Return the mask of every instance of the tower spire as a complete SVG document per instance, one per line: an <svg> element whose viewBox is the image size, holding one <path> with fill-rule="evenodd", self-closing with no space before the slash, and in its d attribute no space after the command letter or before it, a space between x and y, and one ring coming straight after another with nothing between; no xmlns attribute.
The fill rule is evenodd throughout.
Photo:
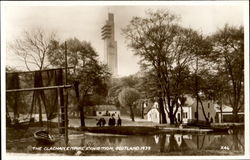
<svg viewBox="0 0 250 160"><path fill-rule="evenodd" d="M113 77L116 77L117 75L117 43L115 40L114 18L114 14L112 13L108 13L108 20L106 20L106 24L102 27L102 38L104 41L104 63L106 63L107 64L110 71Z"/></svg>

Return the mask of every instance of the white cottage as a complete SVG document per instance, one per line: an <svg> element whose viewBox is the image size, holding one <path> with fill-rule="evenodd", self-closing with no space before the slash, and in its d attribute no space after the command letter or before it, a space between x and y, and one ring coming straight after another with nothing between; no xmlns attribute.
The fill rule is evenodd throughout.
<svg viewBox="0 0 250 160"><path fill-rule="evenodd" d="M197 119L197 114L198 114L198 120L203 121L205 121L206 120L204 115L202 107L200 103L198 103L198 113L197 113L196 108L196 100L190 96L187 95L186 97L186 101L184 105L184 106L178 108L178 109L176 113L176 121L180 123L182 119L182 123L187 124L189 121ZM158 123L160 122L160 115L159 111L158 102L155 102L152 107L147 106L146 110L145 108L146 114L146 118L147 116L148 121L150 121ZM202 101L204 110L206 116L209 120L210 122L214 122L215 120L216 111L215 108L215 104L210 100L204 100ZM170 123L170 117L169 119L166 109L165 111L167 119L167 123Z"/></svg>
<svg viewBox="0 0 250 160"><path fill-rule="evenodd" d="M149 112L148 110L146 117L147 115L147 120L150 121L154 122L159 123L159 117L158 104L156 101L153 106L149 109Z"/></svg>
<svg viewBox="0 0 250 160"><path fill-rule="evenodd" d="M189 118L190 119L192 119L192 108L189 106L183 106L182 109L182 113L181 111L181 107L179 107L177 112L176 114L176 118L177 122L181 122L181 120L182 118L182 121L184 124L188 123ZM170 123L170 119L168 118L167 117L167 122ZM174 109L175 111L175 108Z"/></svg>

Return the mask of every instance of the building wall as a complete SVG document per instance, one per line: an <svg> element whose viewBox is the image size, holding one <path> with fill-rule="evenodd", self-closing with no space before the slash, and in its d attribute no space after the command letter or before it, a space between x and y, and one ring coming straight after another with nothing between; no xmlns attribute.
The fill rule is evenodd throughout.
<svg viewBox="0 0 250 160"><path fill-rule="evenodd" d="M154 102L152 106L152 109L149 110L147 114L147 120L150 121L158 123L160 122L160 114L158 110L158 102ZM183 106L182 109L183 107L183 123L187 123L189 119L190 119L194 118L192 116L192 107L187 106ZM180 119L181 119L181 107L180 108L179 106L177 113L176 114L176 118L178 122L178 114ZM165 111L167 122L168 123L170 123L170 119L166 110ZM175 112L175 107L174 110Z"/></svg>
<svg viewBox="0 0 250 160"><path fill-rule="evenodd" d="M216 121L214 122L219 123L225 123L234 122L234 120L233 113L231 112L223 112L222 114L222 118L221 117L221 113L219 112L217 112L216 115ZM238 113L239 121L239 122L243 123L244 121L244 112L240 112ZM220 120L222 119L222 121Z"/></svg>
<svg viewBox="0 0 250 160"><path fill-rule="evenodd" d="M211 121L215 122L216 110L215 110L213 101L209 100L201 102L203 103L205 113L207 117L208 119L209 117L209 121ZM198 104L198 120L202 121L206 121L205 117L203 113L201 104L199 102ZM191 105L192 107L192 119L196 119L196 102Z"/></svg>
<svg viewBox="0 0 250 160"><path fill-rule="evenodd" d="M97 109L96 114L96 116L111 116L113 114L116 116L114 117L118 117L118 115L121 116L120 111L116 110L108 110L109 115L105 114L107 113L106 109L105 111L98 111Z"/></svg>
<svg viewBox="0 0 250 160"><path fill-rule="evenodd" d="M159 123L159 111L155 108L151 109L147 114L147 120L150 121L154 122Z"/></svg>
<svg viewBox="0 0 250 160"><path fill-rule="evenodd" d="M192 118L192 108L187 106L183 106L182 109L183 107L183 116L182 114L183 119L182 120L184 124L186 124L190 118L191 120ZM176 115L176 119L178 123L180 119L181 121L181 107L179 107L177 112ZM167 123L170 123L170 119L167 113L166 112L167 119ZM174 110L175 112L175 107Z"/></svg>
<svg viewBox="0 0 250 160"><path fill-rule="evenodd" d="M190 107L184 106L182 107L183 109L182 117L183 119L182 120L184 124L188 123L188 120L191 119L192 119L192 113L191 115L192 111L192 108ZM179 121L179 116L181 119L181 107L179 107L177 112L176 115L177 121Z"/></svg>

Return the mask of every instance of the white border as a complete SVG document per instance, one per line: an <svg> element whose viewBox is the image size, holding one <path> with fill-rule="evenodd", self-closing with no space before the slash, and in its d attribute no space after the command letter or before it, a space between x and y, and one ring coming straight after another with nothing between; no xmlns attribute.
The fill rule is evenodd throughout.
<svg viewBox="0 0 250 160"><path fill-rule="evenodd" d="M9 6L77 6L81 5L86 6L115 6L119 5L134 6L144 6L148 5L152 6L169 5L185 5L189 6L206 5L214 5L218 6L229 5L240 5L244 4L247 5L249 1L245 0L239 1L235 0L237 1L128 1L79 1L7 1L1 2L2 5Z"/></svg>
<svg viewBox="0 0 250 160"><path fill-rule="evenodd" d="M245 52L244 56L245 62L244 66L245 70L245 125L245 156L86 156L82 157L72 156L54 156L36 155L32 154L28 156L23 154L16 154L13 157L9 152L6 156L6 145L5 138L2 138L2 153L3 159L12 159L16 160L31 159L43 159L50 158L63 160L74 159L101 159L99 158L108 159L145 159L207 159L250 159L249 148L249 100L249 45L249 2L247 1L166 1L129 1L90 1L78 2L80 1L73 2L67 1L63 2L57 1L20 1L10 2L1 2L1 21L2 19L1 28L1 76L1 107L2 127L1 129L2 137L6 137L5 114L5 62L6 54L5 56L6 47L5 27L3 22L5 21L4 16L4 6L63 6L90 5L97 6L120 5L155 5L214 5L218 6L223 5L244 5L244 11L245 47Z"/></svg>
<svg viewBox="0 0 250 160"><path fill-rule="evenodd" d="M2 1L1 3L1 136L5 138L1 138L1 149L2 157L5 158L6 148L6 113L5 102L6 98L5 91L6 90L5 85L5 69L6 63L5 65L6 55L6 40L4 26L2 22L6 21L4 16L2 16L4 12L4 7L2 7Z"/></svg>
<svg viewBox="0 0 250 160"><path fill-rule="evenodd" d="M245 77L244 78L244 82L245 86L244 91L245 105L244 103L245 109L245 152L248 152L244 154L250 159L250 150L249 146L250 142L249 135L249 130L250 126L249 117L250 112L249 105L249 1L244 7L244 67L245 71L244 73Z"/></svg>

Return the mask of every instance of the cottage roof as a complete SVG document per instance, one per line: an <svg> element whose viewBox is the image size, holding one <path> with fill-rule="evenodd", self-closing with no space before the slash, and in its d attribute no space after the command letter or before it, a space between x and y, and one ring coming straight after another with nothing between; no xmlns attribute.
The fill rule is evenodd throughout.
<svg viewBox="0 0 250 160"><path fill-rule="evenodd" d="M148 105L146 105L148 106L144 108L144 114L146 114L152 109L157 109L159 111L158 103L156 102L152 103L154 104Z"/></svg>
<svg viewBox="0 0 250 160"><path fill-rule="evenodd" d="M120 110L114 105L96 105L95 108L96 111L109 111L114 110L112 111L116 110Z"/></svg>
<svg viewBox="0 0 250 160"><path fill-rule="evenodd" d="M187 95L185 96L186 100L184 105L187 106L192 106L190 105L194 104L195 101L194 98L190 97L192 96Z"/></svg>
<svg viewBox="0 0 250 160"><path fill-rule="evenodd" d="M146 106L148 107L144 108L144 114L147 114L152 108L152 106Z"/></svg>
<svg viewBox="0 0 250 160"><path fill-rule="evenodd" d="M208 104L210 104L210 106L215 108L213 101L209 100L202 100L202 103L205 108L206 106L207 108ZM197 102L196 104L196 100L191 106L192 108L196 108ZM201 107L201 103L199 101L198 106L199 107Z"/></svg>
<svg viewBox="0 0 250 160"><path fill-rule="evenodd" d="M222 107L222 112L231 112L233 111L233 108L229 106L223 104ZM218 104L214 104L215 107L214 107L216 111L217 112L221 112L220 110L220 106Z"/></svg>

